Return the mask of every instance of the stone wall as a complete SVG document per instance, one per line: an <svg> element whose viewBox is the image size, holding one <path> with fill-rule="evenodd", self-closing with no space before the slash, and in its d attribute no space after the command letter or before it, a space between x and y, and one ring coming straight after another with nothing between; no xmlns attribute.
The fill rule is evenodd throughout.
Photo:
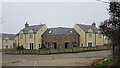
<svg viewBox="0 0 120 68"><path fill-rule="evenodd" d="M79 35L46 35L48 36L43 36L43 44L47 47L53 49L55 49L54 47L54 43L56 43L56 49L60 49L65 49L65 43L69 43L67 45L69 46L67 48L79 47Z"/></svg>
<svg viewBox="0 0 120 68"><path fill-rule="evenodd" d="M47 54L53 54L66 53L71 53L80 52L89 51L93 51L106 50L113 49L109 46L101 46L97 47L87 47L79 48L75 47L75 48L61 49L42 49L36 50L38 49L32 50L27 49L29 50L12 50L14 49L9 50L5 50L5 53L8 54L26 54L24 55L31 54L36 54L40 55Z"/></svg>

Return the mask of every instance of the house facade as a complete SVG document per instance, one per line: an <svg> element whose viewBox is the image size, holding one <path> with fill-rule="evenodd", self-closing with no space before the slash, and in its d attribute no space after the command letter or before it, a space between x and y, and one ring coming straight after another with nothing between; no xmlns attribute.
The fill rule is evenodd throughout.
<svg viewBox="0 0 120 68"><path fill-rule="evenodd" d="M14 47L14 45L15 41L14 43L15 34L9 34L1 33L0 41L1 43L1 47L0 48L3 49L13 49Z"/></svg>
<svg viewBox="0 0 120 68"><path fill-rule="evenodd" d="M69 28L60 27L56 28L48 28L44 33L42 36L43 40L43 43L46 48L57 49L64 49L76 47L79 47L79 35L73 28Z"/></svg>
<svg viewBox="0 0 120 68"><path fill-rule="evenodd" d="M80 38L79 43L80 41L80 47L87 47L100 46L104 45L104 36L102 33L101 35L99 31L96 27L96 25L93 21L92 25L76 24L74 27L74 28L79 35L80 35L79 40Z"/></svg>
<svg viewBox="0 0 120 68"><path fill-rule="evenodd" d="M104 36L102 33L101 35L99 31L96 27L96 24L94 23L92 23L92 25L77 24L72 28L61 27L53 28L46 28L48 27L44 24L38 25L32 25L30 26L27 22L25 25L25 28L21 29L17 34L14 40L15 40L16 46L22 46L26 49L40 49L46 47L44 48L57 49L63 49L77 47L89 47L100 46L104 45Z"/></svg>
<svg viewBox="0 0 120 68"><path fill-rule="evenodd" d="M38 25L34 25L30 26L26 21L25 28L21 29L18 34L17 34L15 39L16 41L16 45L18 46L22 46L26 49L39 49L39 46L43 45L42 44L42 34L47 30L47 26L44 24Z"/></svg>

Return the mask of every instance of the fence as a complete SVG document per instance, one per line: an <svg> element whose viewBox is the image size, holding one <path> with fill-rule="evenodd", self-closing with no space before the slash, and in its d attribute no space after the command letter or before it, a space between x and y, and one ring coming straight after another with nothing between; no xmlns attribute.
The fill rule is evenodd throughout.
<svg viewBox="0 0 120 68"><path fill-rule="evenodd" d="M65 49L42 49L30 50L24 49L26 50L16 50L14 49L15 50L12 49L3 51L7 54L16 54L14 55L21 54L36 54L40 55L47 54L53 54L66 53L71 53L80 52L89 51L93 51L106 50L113 49L109 46L101 46L97 47L85 47L79 48L81 47L77 48Z"/></svg>

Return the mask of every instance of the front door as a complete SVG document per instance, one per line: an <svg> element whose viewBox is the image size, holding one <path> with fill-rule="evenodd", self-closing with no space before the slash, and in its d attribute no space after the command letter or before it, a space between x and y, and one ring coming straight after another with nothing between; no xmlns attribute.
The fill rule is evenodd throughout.
<svg viewBox="0 0 120 68"><path fill-rule="evenodd" d="M68 48L68 44L70 43L66 42L65 43L65 48Z"/></svg>
<svg viewBox="0 0 120 68"><path fill-rule="evenodd" d="M54 43L54 49L58 48L57 47L57 43L55 41Z"/></svg>
<svg viewBox="0 0 120 68"><path fill-rule="evenodd" d="M88 47L92 47L92 42L88 42Z"/></svg>
<svg viewBox="0 0 120 68"><path fill-rule="evenodd" d="M33 49L33 43L30 43L30 49Z"/></svg>

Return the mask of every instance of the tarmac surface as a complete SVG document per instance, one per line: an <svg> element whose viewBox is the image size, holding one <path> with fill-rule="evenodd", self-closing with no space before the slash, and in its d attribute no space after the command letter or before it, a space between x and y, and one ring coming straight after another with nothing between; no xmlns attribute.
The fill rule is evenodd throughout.
<svg viewBox="0 0 120 68"><path fill-rule="evenodd" d="M94 62L98 60L102 59L111 55L112 51L111 53L111 50L106 50L102 51L97 51L87 52L75 53L59 54L43 55L16 55L2 54L2 66L35 66L33 67L42 66L89 66Z"/></svg>

